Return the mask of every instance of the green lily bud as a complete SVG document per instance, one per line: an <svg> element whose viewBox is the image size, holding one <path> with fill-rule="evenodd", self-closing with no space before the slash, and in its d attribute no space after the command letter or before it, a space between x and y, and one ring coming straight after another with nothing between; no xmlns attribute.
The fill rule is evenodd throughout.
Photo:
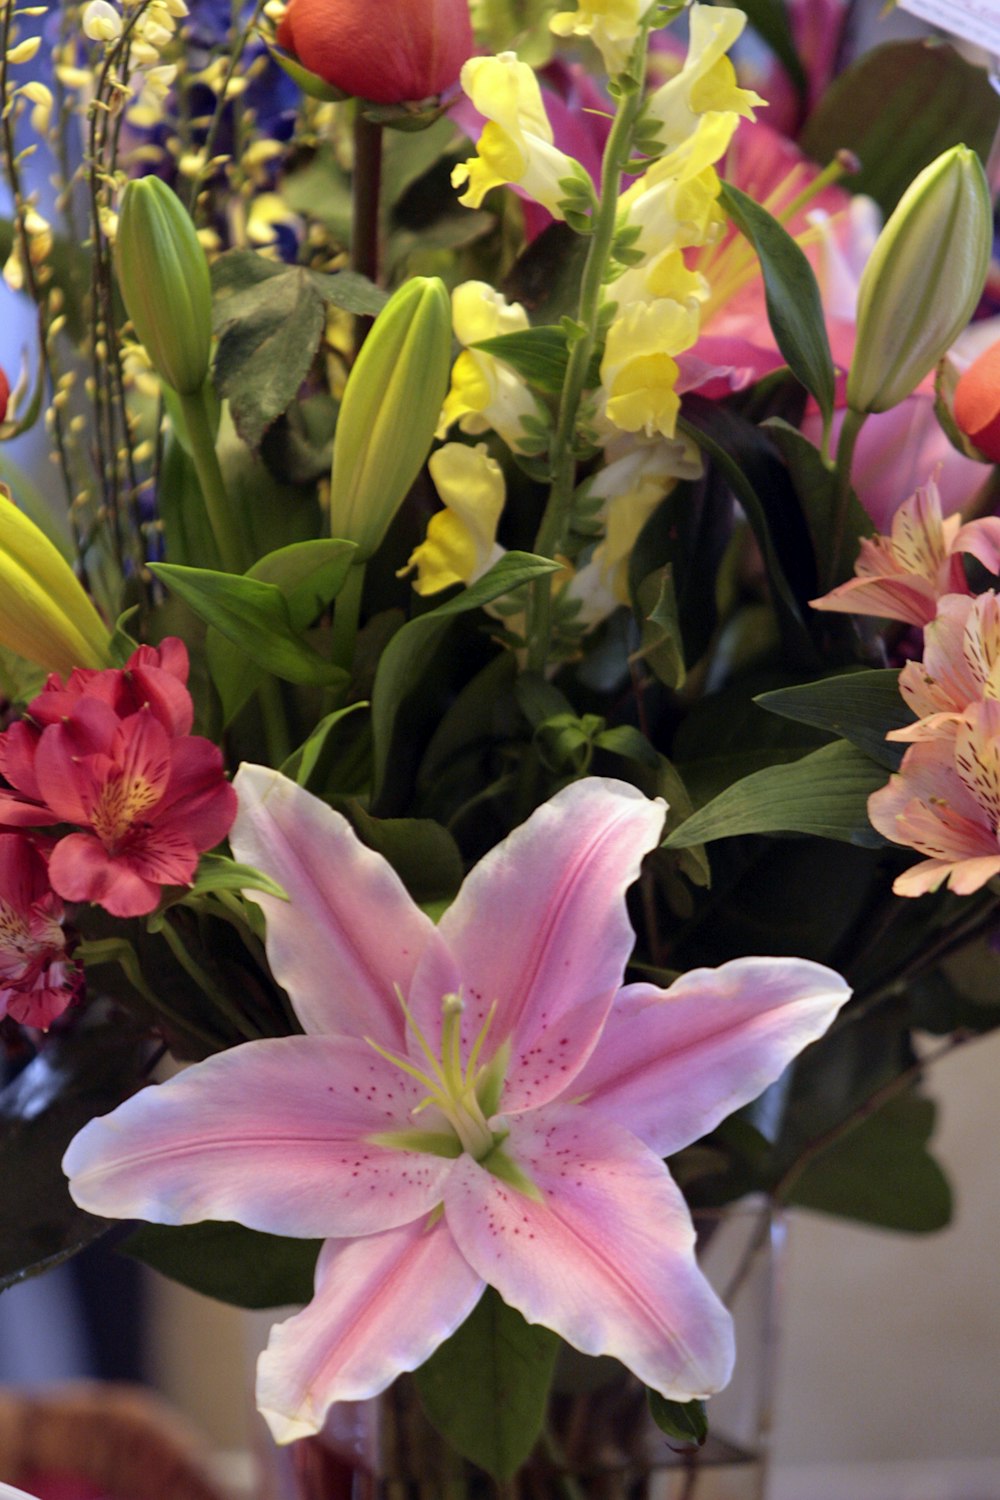
<svg viewBox="0 0 1000 1500"><path fill-rule="evenodd" d="M398 289L377 317L346 383L334 441L330 503L331 535L358 543L357 562L366 561L375 551L427 457L448 388L452 339L450 298L439 278L415 277Z"/></svg>
<svg viewBox="0 0 1000 1500"><path fill-rule="evenodd" d="M128 315L159 376L183 396L201 391L209 371L212 306L210 276L207 260L189 216L174 192L154 176L129 181L122 195L115 249L115 268Z"/></svg>
<svg viewBox="0 0 1000 1500"><path fill-rule="evenodd" d="M110 664L110 633L64 557L47 537L17 508L4 488L0 486L0 645L48 670L67 675L76 667L103 668Z"/></svg>
<svg viewBox="0 0 1000 1500"><path fill-rule="evenodd" d="M859 289L856 347L847 383L847 403L855 412L884 412L907 397L936 364L971 318L982 292L989 266L992 232L991 199L984 171L976 153L962 144L943 153L913 180L883 229L863 273Z"/></svg>

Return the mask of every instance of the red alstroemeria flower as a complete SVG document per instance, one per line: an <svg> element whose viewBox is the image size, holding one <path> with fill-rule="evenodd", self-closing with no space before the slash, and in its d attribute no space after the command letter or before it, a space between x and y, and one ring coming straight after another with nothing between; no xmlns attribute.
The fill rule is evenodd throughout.
<svg viewBox="0 0 1000 1500"><path fill-rule="evenodd" d="M26 835L17 833L0 834L0 1017L7 1015L19 1023L45 1030L67 1008L79 990L80 971L67 954L63 927L63 903L51 888L44 856Z"/></svg>
<svg viewBox="0 0 1000 1500"><path fill-rule="evenodd" d="M28 708L28 718L0 736L0 770L13 790L0 791L0 824L19 827L74 823L78 830L57 841L50 860L50 879L55 890L66 900L96 902L116 916L139 916L155 909L162 885L191 883L200 854L224 838L237 812L235 795L225 779L220 751L208 740L188 734L194 711L185 685L189 661L182 642L168 639L159 648L139 647L124 669L73 673L64 685L54 676Z"/></svg>

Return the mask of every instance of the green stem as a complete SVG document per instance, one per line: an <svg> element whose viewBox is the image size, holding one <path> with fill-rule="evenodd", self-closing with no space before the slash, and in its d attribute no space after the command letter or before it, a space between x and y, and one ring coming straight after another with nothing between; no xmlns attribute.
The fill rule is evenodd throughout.
<svg viewBox="0 0 1000 1500"><path fill-rule="evenodd" d="M167 917L159 928L172 953L184 971L245 1040L258 1040L261 1034L233 1003L225 992L197 962L188 951L180 935Z"/></svg>
<svg viewBox="0 0 1000 1500"><path fill-rule="evenodd" d="M575 488L576 470L575 438L578 413L596 340L603 289L616 227L622 174L628 161L634 127L643 102L648 26L644 26L630 62L631 77L619 105L602 160L600 199L591 221L590 242L581 280L577 320L583 331L570 347L551 452L552 485L534 549L537 555L555 557L565 534ZM534 582L529 613L528 670L543 671L547 662L551 631L551 579L548 575Z"/></svg>
<svg viewBox="0 0 1000 1500"><path fill-rule="evenodd" d="M354 126L354 167L352 181L351 265L353 270L378 284L380 254L380 204L383 146L383 127L365 118L357 105ZM355 354L359 351L373 321L370 317L358 317L355 322Z"/></svg>
<svg viewBox="0 0 1000 1500"><path fill-rule="evenodd" d="M837 476L837 487L835 496L832 538L827 567L826 589L831 589L839 580L839 564L845 537L847 515L851 492L851 474L856 443L868 414L847 408L839 439L836 464Z"/></svg>
<svg viewBox="0 0 1000 1500"><path fill-rule="evenodd" d="M215 436L209 418L203 390L196 393L178 393L191 448L192 455L207 514L223 568L231 572L242 572L240 552L230 521L229 503L215 445Z"/></svg>
<svg viewBox="0 0 1000 1500"><path fill-rule="evenodd" d="M364 584L366 565L364 561L352 564L344 584L336 599L332 631L331 654L333 662L350 674L352 670L360 615L360 608Z"/></svg>

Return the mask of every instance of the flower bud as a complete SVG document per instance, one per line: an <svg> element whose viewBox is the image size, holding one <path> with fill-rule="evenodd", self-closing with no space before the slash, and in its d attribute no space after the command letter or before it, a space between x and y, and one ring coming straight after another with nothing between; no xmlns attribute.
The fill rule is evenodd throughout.
<svg viewBox="0 0 1000 1500"><path fill-rule="evenodd" d="M946 151L920 173L907 190L881 232L862 275L859 289L856 348L847 384L847 404L858 412L881 412L893 407L910 394L940 359L969 320L981 295L989 266L992 230L990 195L984 171L976 154L963 144Z"/></svg>
<svg viewBox="0 0 1000 1500"><path fill-rule="evenodd" d="M983 352L961 375L955 388L953 413L955 424L981 454L996 463L1000 463L1000 339Z"/></svg>
<svg viewBox="0 0 1000 1500"><path fill-rule="evenodd" d="M0 488L0 645L51 671L66 675L76 667L101 668L110 663L110 634L64 557L39 529L16 506L7 493Z"/></svg>
<svg viewBox="0 0 1000 1500"><path fill-rule="evenodd" d="M367 560L377 548L428 455L448 387L451 350L451 308L447 291L440 279L416 277L398 289L376 319L347 381L334 439L330 503L331 535L358 543L357 561Z"/></svg>
<svg viewBox="0 0 1000 1500"><path fill-rule="evenodd" d="M123 299L137 336L161 378L182 395L196 394L203 387L209 370L212 306L210 276L206 257L187 212L172 190L158 178L149 176L129 182L122 195L115 249L115 266Z"/></svg>
<svg viewBox="0 0 1000 1500"><path fill-rule="evenodd" d="M277 44L294 55L307 70L344 93L382 104L398 104L437 96L456 81L462 66L475 50L467 0L380 0L376 7L371 0L292 0L277 30Z"/></svg>

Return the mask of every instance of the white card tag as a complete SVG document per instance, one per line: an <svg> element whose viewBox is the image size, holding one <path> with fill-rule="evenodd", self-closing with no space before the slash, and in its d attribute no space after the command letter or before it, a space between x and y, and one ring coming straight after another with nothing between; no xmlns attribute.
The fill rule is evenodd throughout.
<svg viewBox="0 0 1000 1500"><path fill-rule="evenodd" d="M1000 0L898 0L899 8L921 19L938 26L959 38L984 48L995 55L1000 55Z"/></svg>

